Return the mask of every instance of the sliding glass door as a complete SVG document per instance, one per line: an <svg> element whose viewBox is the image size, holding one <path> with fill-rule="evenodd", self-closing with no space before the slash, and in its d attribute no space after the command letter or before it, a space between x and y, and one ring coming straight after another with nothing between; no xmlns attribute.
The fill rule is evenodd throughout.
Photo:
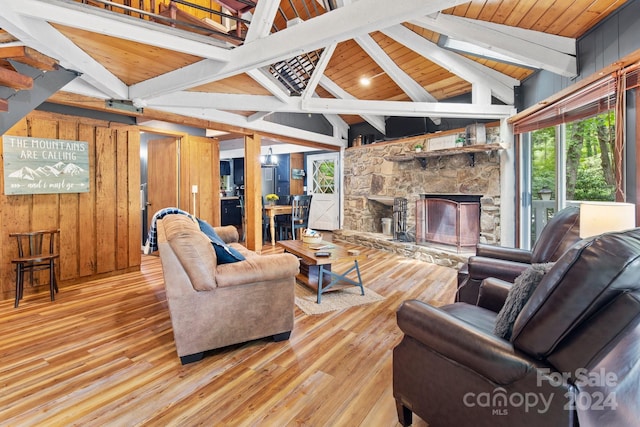
<svg viewBox="0 0 640 427"><path fill-rule="evenodd" d="M525 247L530 247L534 244L542 229L549 219L557 210L580 201L615 201L616 177L614 160L615 138L615 113L611 110L595 116L536 130L522 135L521 142L522 171L529 176L523 177L522 208L522 224L528 223L528 227L524 227L525 235L520 237Z"/></svg>

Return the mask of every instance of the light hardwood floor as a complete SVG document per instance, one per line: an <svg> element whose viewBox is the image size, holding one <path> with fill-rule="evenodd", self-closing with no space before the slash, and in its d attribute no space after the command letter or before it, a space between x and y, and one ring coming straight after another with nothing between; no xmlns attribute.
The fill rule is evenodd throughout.
<svg viewBox="0 0 640 427"><path fill-rule="evenodd" d="M267 340L259 340L210 352L202 361L182 367L177 356L165 298L161 266L158 256L144 256L141 271L61 288L55 302L50 302L45 292L25 297L18 309L13 309L13 300L0 302L0 401L0 425L23 426L129 426L140 425L163 426L394 426L398 425L392 393L392 350L402 337L394 316L398 306L406 299L446 302L453 299L456 272L451 269L400 257L372 249L363 249L370 257L360 265L365 285L387 298L381 302L315 316L306 315L296 308L294 328L290 340L278 343ZM414 416L414 426L426 426L424 422Z"/></svg>

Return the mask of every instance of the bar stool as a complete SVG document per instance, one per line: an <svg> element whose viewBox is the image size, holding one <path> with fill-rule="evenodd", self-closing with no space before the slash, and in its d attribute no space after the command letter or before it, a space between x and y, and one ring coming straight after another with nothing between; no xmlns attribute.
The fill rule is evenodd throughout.
<svg viewBox="0 0 640 427"><path fill-rule="evenodd" d="M16 295L14 308L17 308L20 300L23 296L24 284L24 273L29 272L32 285L33 283L33 271L49 270L49 282L51 301L55 299L54 295L58 290L55 274L55 259L59 258L55 245L55 236L60 233L60 229L53 229L28 232L24 232L10 233L9 236L17 238L18 250L18 257L11 260L16 266ZM48 248L44 243L48 240Z"/></svg>

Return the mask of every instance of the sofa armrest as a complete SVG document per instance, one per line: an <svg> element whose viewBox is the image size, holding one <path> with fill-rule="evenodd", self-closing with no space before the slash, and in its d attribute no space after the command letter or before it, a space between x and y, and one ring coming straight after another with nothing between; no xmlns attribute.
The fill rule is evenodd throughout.
<svg viewBox="0 0 640 427"><path fill-rule="evenodd" d="M214 227L214 230L219 237L226 243L237 243L239 240L239 235L237 230L235 226L231 225L227 226Z"/></svg>
<svg viewBox="0 0 640 427"><path fill-rule="evenodd" d="M471 256L468 261L468 274L471 279L482 280L489 277L493 277L501 279L511 283L531 265L529 264L476 256Z"/></svg>
<svg viewBox="0 0 640 427"><path fill-rule="evenodd" d="M505 260L523 263L531 263L532 255L531 251L517 248L503 247L494 245L482 244L478 244L476 247L476 256L480 256L485 257Z"/></svg>
<svg viewBox="0 0 640 427"><path fill-rule="evenodd" d="M262 256L248 257L246 260L233 263L218 265L216 269L215 279L218 287L224 287L289 278L295 277L299 272L299 261L297 257L288 253L280 253L282 254L260 255Z"/></svg>
<svg viewBox="0 0 640 427"><path fill-rule="evenodd" d="M397 319L398 325L404 334L411 337L441 355L473 370L479 374L499 384L510 384L526 376L534 367L530 362L517 354L510 342L484 332L473 325L457 318L437 308L416 300L410 300L403 303L397 311Z"/></svg>
<svg viewBox="0 0 640 427"><path fill-rule="evenodd" d="M493 311L497 313L501 310L506 300L508 293L512 286L512 283L496 278L486 278L481 282L477 306Z"/></svg>

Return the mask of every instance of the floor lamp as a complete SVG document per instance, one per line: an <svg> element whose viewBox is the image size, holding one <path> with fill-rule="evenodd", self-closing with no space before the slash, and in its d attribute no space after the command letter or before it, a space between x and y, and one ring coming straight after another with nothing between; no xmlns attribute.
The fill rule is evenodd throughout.
<svg viewBox="0 0 640 427"><path fill-rule="evenodd" d="M636 227L636 223L635 212L636 208L634 204L630 203L606 202L582 202L580 205L580 238L587 238L609 232L628 230Z"/></svg>

